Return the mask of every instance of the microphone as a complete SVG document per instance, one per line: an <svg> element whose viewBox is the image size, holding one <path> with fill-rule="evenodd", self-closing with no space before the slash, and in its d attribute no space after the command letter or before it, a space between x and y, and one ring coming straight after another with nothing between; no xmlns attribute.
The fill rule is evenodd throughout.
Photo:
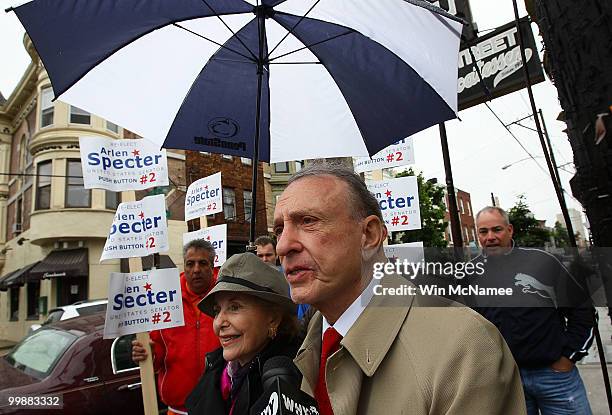
<svg viewBox="0 0 612 415"><path fill-rule="evenodd" d="M267 360L264 364L262 370L262 381L264 393L255 403L251 409L250 415L319 415L318 407L316 401L307 394L300 390L301 374L290 358L286 356L276 356Z"/></svg>
<svg viewBox="0 0 612 415"><path fill-rule="evenodd" d="M273 386L276 382L277 378L298 389L301 381L301 374L291 359L286 356L274 356L265 362L262 369L262 382L264 391Z"/></svg>

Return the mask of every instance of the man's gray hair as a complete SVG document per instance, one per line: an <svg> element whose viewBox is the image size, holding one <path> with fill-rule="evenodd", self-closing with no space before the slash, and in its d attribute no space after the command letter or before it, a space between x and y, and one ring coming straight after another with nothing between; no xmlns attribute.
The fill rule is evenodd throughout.
<svg viewBox="0 0 612 415"><path fill-rule="evenodd" d="M373 215L377 216L384 225L384 222L378 201L368 189L362 179L354 172L341 164L324 161L310 163L289 179L287 186L298 180L308 177L327 175L332 176L344 182L348 186L349 190L350 204L347 208L351 212L351 216L357 220L363 219L368 216Z"/></svg>
<svg viewBox="0 0 612 415"><path fill-rule="evenodd" d="M488 212L495 212L502 216L506 225L510 224L509 216L507 212L503 209L499 207L493 206L486 206L477 213L476 218L475 218L478 223L478 219L481 214Z"/></svg>
<svg viewBox="0 0 612 415"><path fill-rule="evenodd" d="M202 239L195 239L190 241L183 246L183 258L185 258L187 253L189 249L204 250L208 252L210 260L211 266L214 264L214 260L216 255L215 249L209 241Z"/></svg>

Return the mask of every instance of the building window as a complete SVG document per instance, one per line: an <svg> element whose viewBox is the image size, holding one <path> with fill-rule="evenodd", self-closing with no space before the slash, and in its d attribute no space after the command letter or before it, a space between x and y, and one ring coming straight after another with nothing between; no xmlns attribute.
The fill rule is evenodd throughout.
<svg viewBox="0 0 612 415"><path fill-rule="evenodd" d="M116 210L118 206L121 202L121 193L119 192L115 192L106 190L105 195L105 205L106 209L115 210Z"/></svg>
<svg viewBox="0 0 612 415"><path fill-rule="evenodd" d="M284 162L280 163L276 163L274 164L276 173L288 173L289 171L289 163L287 162Z"/></svg>
<svg viewBox="0 0 612 415"><path fill-rule="evenodd" d="M79 124L83 124L90 125L91 117L90 113L77 107L70 105L70 123Z"/></svg>
<svg viewBox="0 0 612 415"><path fill-rule="evenodd" d="M242 164L247 165L252 165L252 160L250 158L240 157Z"/></svg>
<svg viewBox="0 0 612 415"><path fill-rule="evenodd" d="M10 303L10 321L18 321L19 305L19 300L20 288L18 287L12 287L9 289Z"/></svg>
<svg viewBox="0 0 612 415"><path fill-rule="evenodd" d="M22 198L18 198L15 205L16 210L15 211L15 221L13 227L13 234L18 234L22 232L23 209L23 202Z"/></svg>
<svg viewBox="0 0 612 415"><path fill-rule="evenodd" d="M68 160L67 163L66 195L65 200L65 207L90 207L90 190L84 188L84 180L82 176L82 168L80 160Z"/></svg>
<svg viewBox="0 0 612 415"><path fill-rule="evenodd" d="M112 367L114 375L115 374L126 371L133 370L138 370L138 365L132 359L132 341L136 338L135 334L129 334L115 339L111 347Z"/></svg>
<svg viewBox="0 0 612 415"><path fill-rule="evenodd" d="M304 161L295 161L295 171L298 172L302 169L303 169L304 165Z"/></svg>
<svg viewBox="0 0 612 415"><path fill-rule="evenodd" d="M50 207L51 185L52 161L44 161L46 162L39 163L37 169L37 176L36 199L36 209L49 209Z"/></svg>
<svg viewBox="0 0 612 415"><path fill-rule="evenodd" d="M35 282L27 282L27 319L39 319L39 301L38 301L40 294L40 282L39 281Z"/></svg>
<svg viewBox="0 0 612 415"><path fill-rule="evenodd" d="M252 191L248 191L246 189L243 193L245 221L250 222L252 210Z"/></svg>
<svg viewBox="0 0 612 415"><path fill-rule="evenodd" d="M53 124L54 106L52 101L53 97L53 92L50 86L41 90L41 111L40 122L41 128L48 126Z"/></svg>
<svg viewBox="0 0 612 415"><path fill-rule="evenodd" d="M235 193L233 189L227 188L223 188L223 210L226 221L235 220L236 218L236 212Z"/></svg>
<svg viewBox="0 0 612 415"><path fill-rule="evenodd" d="M27 147L27 136L24 134L21 139L19 149L19 171L21 172L25 171L27 167L31 162L32 159Z"/></svg>
<svg viewBox="0 0 612 415"><path fill-rule="evenodd" d="M106 129L117 134L119 133L119 126L109 121L106 121Z"/></svg>
<svg viewBox="0 0 612 415"><path fill-rule="evenodd" d="M472 216L471 203L467 202L466 201L466 206L467 214L470 216Z"/></svg>

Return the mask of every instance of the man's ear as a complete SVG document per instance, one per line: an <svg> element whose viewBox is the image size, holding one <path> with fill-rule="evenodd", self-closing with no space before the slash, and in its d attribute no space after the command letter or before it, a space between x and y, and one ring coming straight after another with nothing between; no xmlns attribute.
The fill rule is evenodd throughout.
<svg viewBox="0 0 612 415"><path fill-rule="evenodd" d="M375 215L371 215L362 220L362 249L369 249L378 248L383 245L388 233L385 224Z"/></svg>
<svg viewBox="0 0 612 415"><path fill-rule="evenodd" d="M508 225L508 230L510 234L511 238L513 235L513 225L511 224Z"/></svg>

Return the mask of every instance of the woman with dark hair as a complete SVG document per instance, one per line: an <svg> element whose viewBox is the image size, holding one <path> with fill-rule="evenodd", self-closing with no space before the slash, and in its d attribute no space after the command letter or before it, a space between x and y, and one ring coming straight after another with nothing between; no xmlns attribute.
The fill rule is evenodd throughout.
<svg viewBox="0 0 612 415"><path fill-rule="evenodd" d="M288 285L283 275L249 252L232 256L221 268L215 286L199 304L200 310L214 318L213 329L221 344L221 348L207 354L204 374L185 402L190 415L228 414L233 415L249 414L251 407L264 392L261 379L263 365L270 357L285 356L294 359L300 344L298 336L299 327L296 315L296 307L288 295Z"/></svg>

